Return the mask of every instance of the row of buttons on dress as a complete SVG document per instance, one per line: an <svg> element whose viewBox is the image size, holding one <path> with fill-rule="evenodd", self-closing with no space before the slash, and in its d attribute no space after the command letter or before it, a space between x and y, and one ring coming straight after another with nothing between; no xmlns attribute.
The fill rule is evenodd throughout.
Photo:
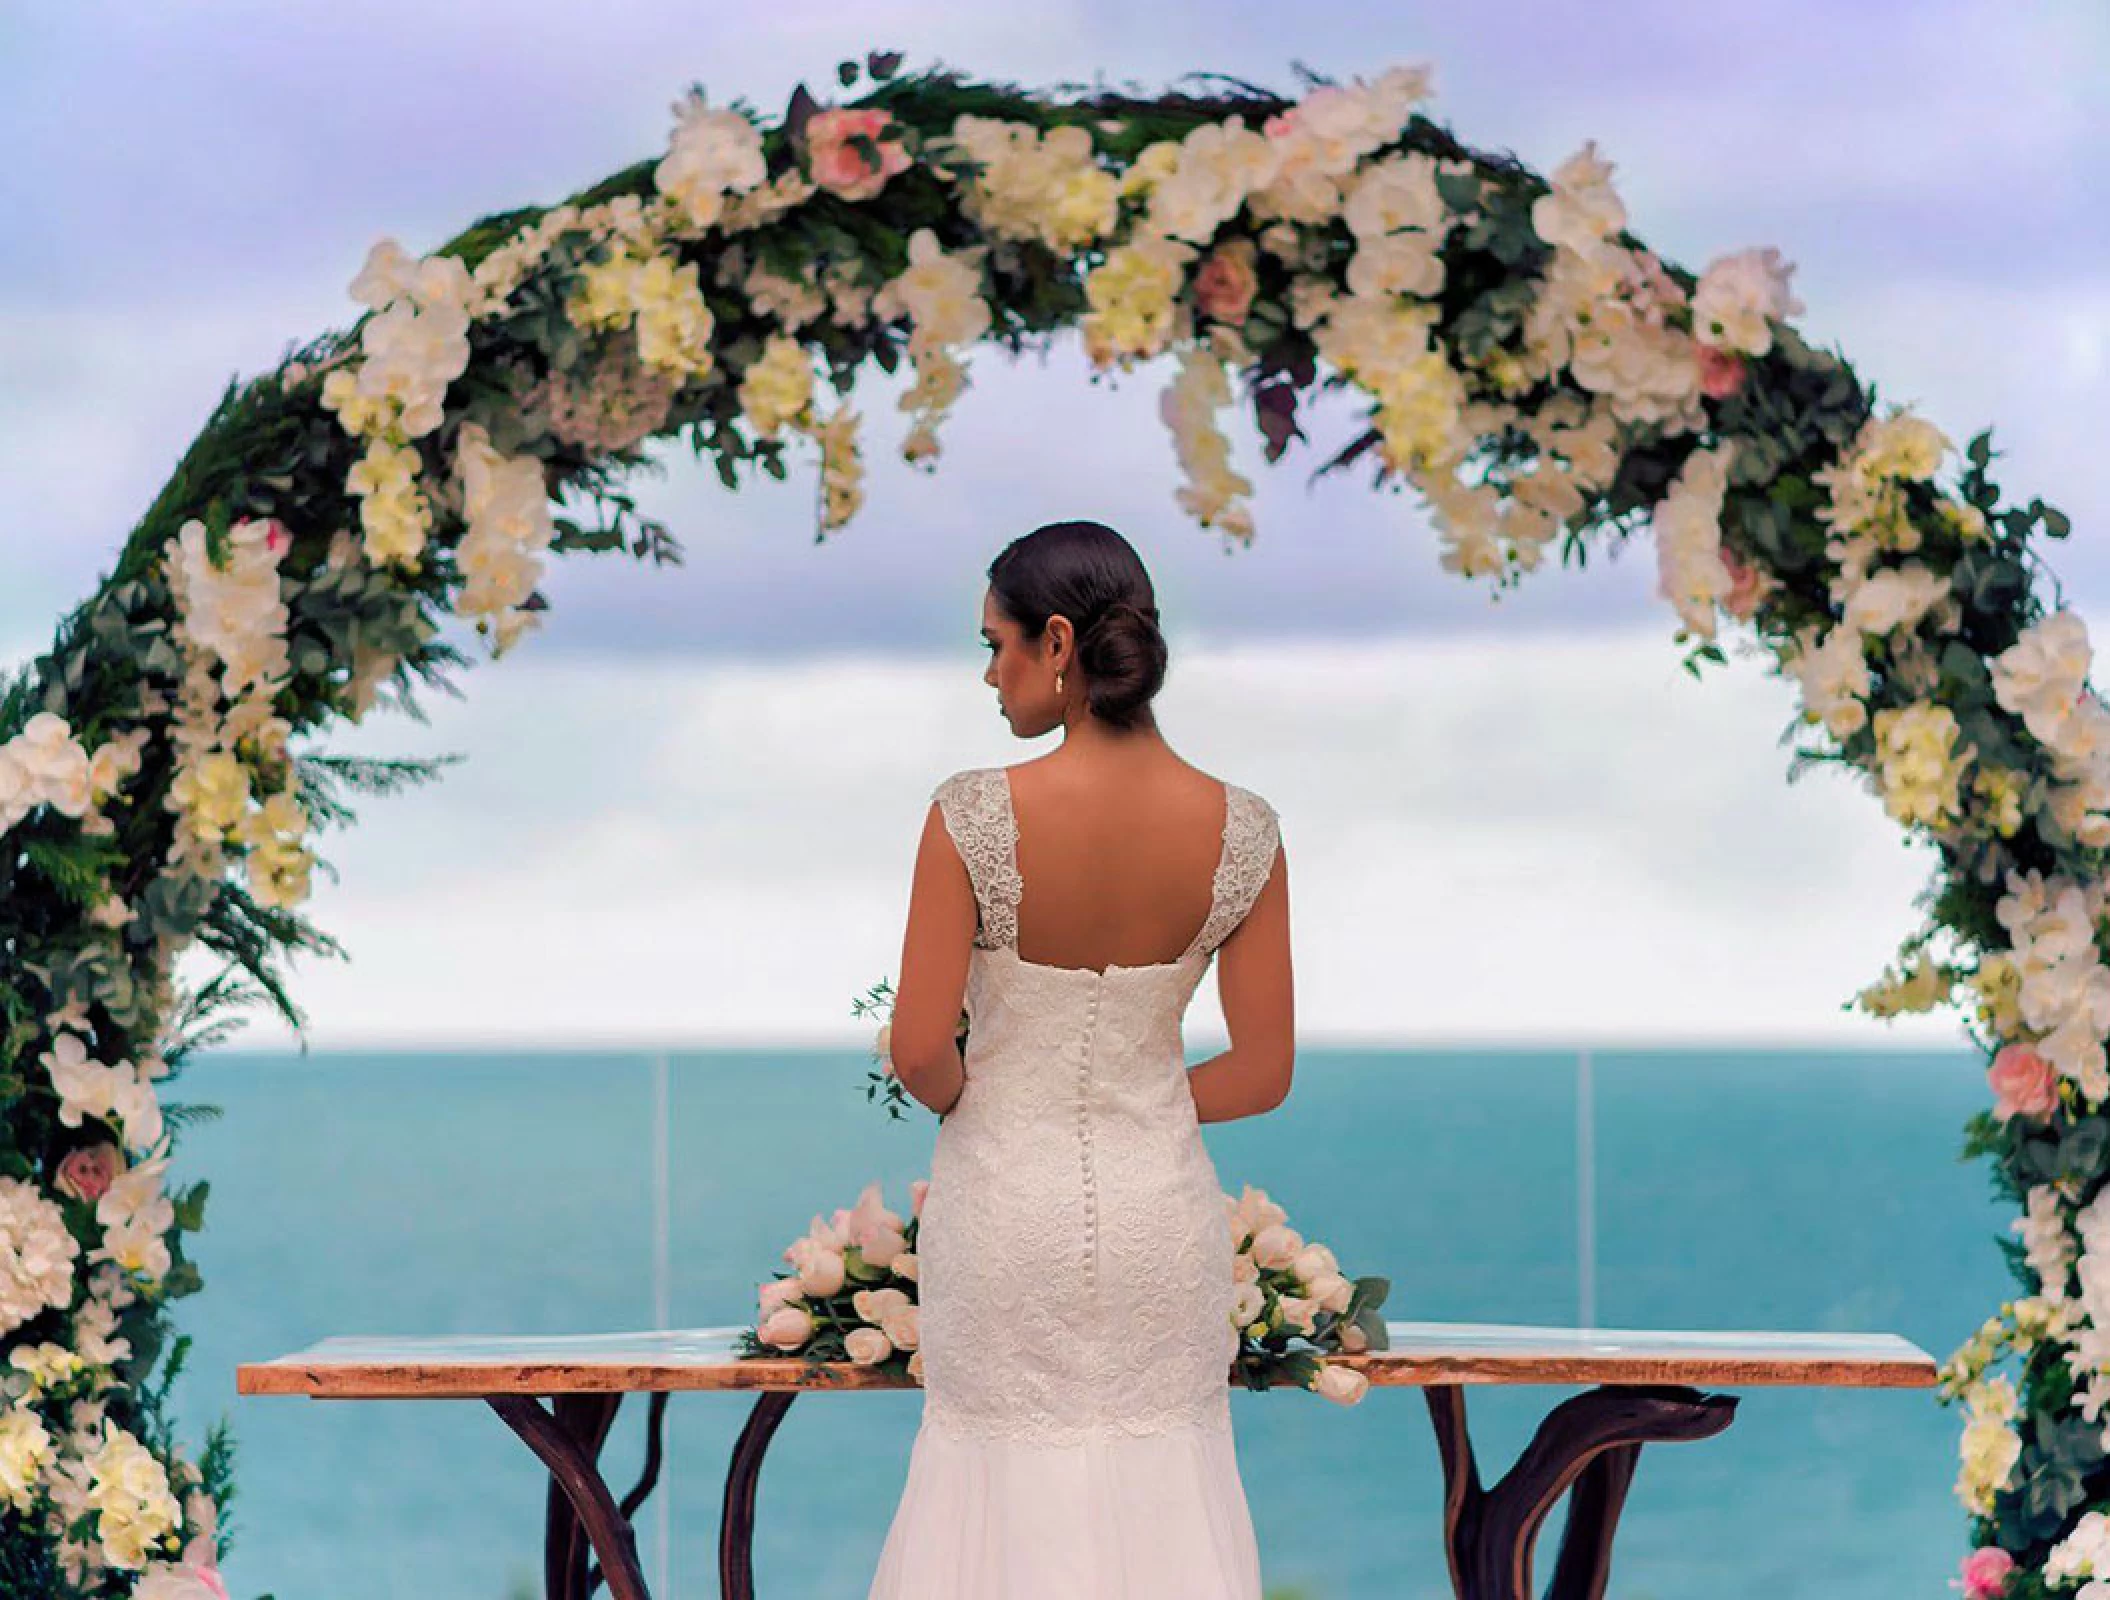
<svg viewBox="0 0 2110 1600"><path fill-rule="evenodd" d="M1095 1289L1098 1248L1096 1193L1093 1170L1088 1098L1092 1049L1095 1032L1099 987L1094 985L1090 995L1084 1034L1078 1059L1079 1073L1077 1110L1083 1183L1086 1243L1086 1279L1087 1293Z"/></svg>

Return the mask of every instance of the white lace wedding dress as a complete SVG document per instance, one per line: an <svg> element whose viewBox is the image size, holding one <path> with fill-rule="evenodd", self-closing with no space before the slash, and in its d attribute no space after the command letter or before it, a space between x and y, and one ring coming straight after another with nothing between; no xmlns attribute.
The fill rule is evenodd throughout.
<svg viewBox="0 0 2110 1600"><path fill-rule="evenodd" d="M1025 961L1017 952L1017 829L1006 768L957 771L933 792L972 881L981 917L965 988L970 1025L962 1095L939 1128L918 1233L923 1416L868 1600L1261 1600L1257 1548L1234 1452L1229 1406L1235 1249L1225 1196L1202 1138L1185 1074L1182 1016L1216 949L1249 911L1272 867L1280 832L1272 806L1231 784L1209 916L1178 960L1139 967L1068 968Z"/></svg>

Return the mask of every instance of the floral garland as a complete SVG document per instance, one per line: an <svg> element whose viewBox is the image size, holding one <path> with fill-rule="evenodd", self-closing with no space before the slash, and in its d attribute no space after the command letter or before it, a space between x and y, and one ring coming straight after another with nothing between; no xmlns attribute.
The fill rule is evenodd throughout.
<svg viewBox="0 0 2110 1600"><path fill-rule="evenodd" d="M423 258L382 240L351 284L367 315L227 393L97 592L0 692L0 1341L0 1590L85 1596L210 1594L231 1478L223 1429L193 1465L168 1437L161 1400L188 1341L170 1338L169 1302L201 1286L180 1237L202 1226L204 1185L163 1192L176 1131L205 1108L160 1103L214 1013L262 999L302 1026L276 965L283 951L343 952L301 917L319 832L352 818L344 799L431 778L438 763L355 761L296 749L295 739L468 662L438 633L465 617L499 657L541 621L540 573L550 555L612 549L664 563L680 550L620 489L650 440L684 435L727 481L788 474L787 446L815 451L819 537L844 528L863 498L857 373L906 365L904 458L931 467L973 345L1037 346L1074 327L1095 368L1120 373L1164 357L1181 508L1237 545L1256 535L1220 420L1235 396L1250 407L1271 462L1303 436L1299 408L1314 389L1349 389L1369 421L1321 470L1369 458L1379 485L1413 488L1433 516L1444 570L1498 586L1649 523L1688 671L1722 660L1723 620L1802 690L1791 776L1818 762L1849 766L1942 863L1898 967L1857 997L1877 1017L1972 996L1995 1104L1972 1119L1965 1145L2024 1214L2007 1252L2023 1291L1950 1360L1942 1397L1967 1406L1958 1489L1980 1551L1960 1582L2024 1599L2110 1578L2110 1477L2101 1409L2110 1398L2110 1134L2103 861L2110 834L2110 740L2081 619L2038 595L2034 536L2065 538L2067 519L2040 501L2003 506L1983 433L1960 453L1925 419L1880 408L1846 362L1796 334L1789 268L1769 249L1723 255L1695 277L1634 241L1607 162L1589 145L1547 178L1464 146L1421 112L1432 82L1420 67L1286 97L1238 83L1158 97L1042 95L870 57L857 103L823 107L802 89L779 124L685 95L667 149L558 206L492 215ZM171 984L175 955L196 940L226 961L223 976L192 995Z"/></svg>
<svg viewBox="0 0 2110 1600"><path fill-rule="evenodd" d="M855 1206L812 1218L807 1231L785 1247L781 1257L792 1269L757 1286L757 1321L741 1331L736 1347L747 1358L799 1354L810 1363L840 1362L884 1368L923 1383L916 1246L928 1178L910 1182L911 1214L907 1220L885 1206L879 1182L867 1184ZM1328 1353L1352 1355L1390 1347L1381 1311L1390 1281L1379 1277L1346 1278L1332 1249L1288 1226L1286 1211L1263 1191L1246 1184L1239 1196L1222 1195L1235 1246L1233 1291L1225 1301L1225 1317L1240 1333L1232 1370L1255 1392L1288 1382L1342 1405L1357 1404L1367 1391L1368 1377L1356 1367L1325 1359Z"/></svg>

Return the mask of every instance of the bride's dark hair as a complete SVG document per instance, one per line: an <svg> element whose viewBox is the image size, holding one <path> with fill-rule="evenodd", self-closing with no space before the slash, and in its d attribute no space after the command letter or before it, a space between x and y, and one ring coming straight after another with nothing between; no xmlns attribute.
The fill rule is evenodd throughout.
<svg viewBox="0 0 2110 1600"><path fill-rule="evenodd" d="M1116 727L1130 728L1161 687L1167 668L1167 647L1159 626L1152 582L1137 552L1120 533L1097 521L1075 520L1048 523L1014 540L997 555L987 571L991 590L1003 613L1019 624L1027 640L1040 638L1051 615L1068 617L1076 631L1076 660L1084 675L1090 711Z"/></svg>

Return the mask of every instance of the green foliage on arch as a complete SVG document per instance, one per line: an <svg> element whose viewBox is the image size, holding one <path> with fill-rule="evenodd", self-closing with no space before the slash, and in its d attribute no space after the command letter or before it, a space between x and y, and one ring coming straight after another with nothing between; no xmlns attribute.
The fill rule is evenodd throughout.
<svg viewBox="0 0 2110 1600"><path fill-rule="evenodd" d="M2110 979L2101 964L2103 849L2110 841L2110 743L2080 619L2043 599L2037 541L2069 533L2056 509L2002 499L1985 434L1960 453L1926 420L1884 410L1846 362L1796 333L1788 269L1771 250L1735 252L1694 275L1642 246L1593 146L1547 177L1468 146L1421 112L1430 84L1417 68L1285 94L1214 78L1189 93L1034 92L873 57L843 73L844 105L799 93L779 121L685 96L667 149L561 204L490 215L421 259L383 240L352 284L367 313L227 391L98 589L0 690L0 1119L0 1343L14 1359L0 1461L27 1463L21 1497L0 1515L0 1575L60 1571L69 1593L118 1596L180 1555L211 1561L231 1488L223 1430L194 1465L172 1440L151 1373L180 1359L169 1303L201 1286L182 1239L203 1225L204 1186L166 1187L176 1130L203 1108L162 1105L162 1088L239 1007L265 1002L302 1024L277 963L287 951L343 952L303 916L321 832L352 819L350 799L433 778L437 763L348 761L307 741L472 663L445 625L469 621L496 658L542 622L544 562L577 551L678 562L679 543L624 491L655 441L682 439L730 485L817 468L817 537L845 527L863 498L859 375L898 372L903 456L930 467L977 344L1018 352L1075 332L1099 370L1162 362L1183 510L1235 547L1257 536L1221 416L1245 405L1271 462L1305 440L1314 394L1339 390L1368 415L1320 464L1417 491L1437 532L1443 570L1501 587L1647 525L1691 671L1744 644L1801 688L1791 767L1849 766L1942 862L1899 967L1858 997L1874 1015L1943 1004L1965 984L1996 1098L1967 1139L2027 1218L2012 1300L1950 1362L1943 1397L1969 1406L1959 1487L1976 1540L2014 1554L2012 1595L2039 1594L2052 1548L2105 1493L2101 1435L2069 1413L2110 1399L2088 1273L2068 1272L2098 1232ZM119 1478L144 1453L167 1486L99 1505L86 1486ZM179 994L172 965L195 942L222 962L220 979Z"/></svg>

